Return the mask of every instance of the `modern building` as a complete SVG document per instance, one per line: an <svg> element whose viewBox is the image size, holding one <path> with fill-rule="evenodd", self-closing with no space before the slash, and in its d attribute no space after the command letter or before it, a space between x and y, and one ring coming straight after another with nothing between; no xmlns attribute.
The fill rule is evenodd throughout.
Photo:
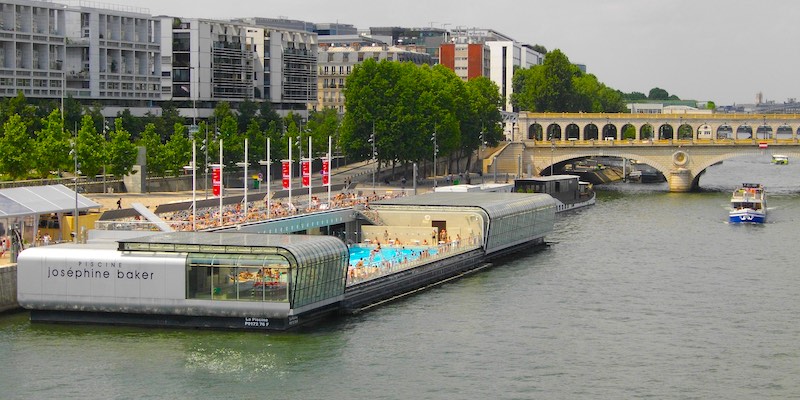
<svg viewBox="0 0 800 400"><path fill-rule="evenodd" d="M350 46L343 47L333 46L320 46L318 56L317 106L319 110L333 108L342 115L345 111L345 100L343 90L345 86L347 76L351 73L354 66L368 59L379 61L384 60L402 62L412 62L418 65L426 64L431 65L433 62L429 54L410 50L399 46L379 45L373 41L371 45L363 46L364 42L357 42L358 37L354 36L350 42Z"/></svg>
<svg viewBox="0 0 800 400"><path fill-rule="evenodd" d="M369 27L369 34L374 37L391 37L391 44L402 46L414 46L419 51L429 54L434 64L440 63L439 54L441 44L447 42L448 38L448 31L443 28L416 28L394 27Z"/></svg>
<svg viewBox="0 0 800 400"><path fill-rule="evenodd" d="M161 37L163 55L162 60L161 100L177 102L184 108L181 114L199 118L209 118L217 101L224 101L235 103L256 98L255 71L255 44L248 34L248 26L231 22L199 19L185 19L161 16L161 24L165 28Z"/></svg>
<svg viewBox="0 0 800 400"><path fill-rule="evenodd" d="M136 106L159 100L161 93L160 82L161 76L160 21L151 17L147 9L123 6L112 8L94 8L90 2L82 2L77 6L40 1L18 0L3 0L0 4L0 96L13 96L20 92L27 97L58 99L69 96L98 102L103 105L112 104L127 106Z"/></svg>
<svg viewBox="0 0 800 400"><path fill-rule="evenodd" d="M299 29L288 27L271 25L276 20L261 18L247 18L238 20L249 25L249 36L253 42L256 60L255 67L256 99L270 101L275 111L282 115L292 112L307 116L307 110L312 109L317 98L317 34L306 29Z"/></svg>
<svg viewBox="0 0 800 400"><path fill-rule="evenodd" d="M505 35L494 30L482 29L457 29L452 31L451 40L441 45L440 55L440 63L452 70L464 81L481 76L487 77L497 85L504 104L501 110L508 115L514 112L511 102L511 96L513 92L513 74L516 68L529 68L543 63L544 55L534 50L533 46L520 43ZM511 140L515 139L513 118L509 118L505 126L506 137Z"/></svg>

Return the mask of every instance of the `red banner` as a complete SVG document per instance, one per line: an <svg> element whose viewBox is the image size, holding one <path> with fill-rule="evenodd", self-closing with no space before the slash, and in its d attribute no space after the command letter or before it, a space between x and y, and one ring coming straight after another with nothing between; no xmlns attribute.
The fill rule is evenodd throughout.
<svg viewBox="0 0 800 400"><path fill-rule="evenodd" d="M213 195L215 196L219 196L221 191L220 188L220 183L221 171L219 167L218 166L214 166L212 170L212 187Z"/></svg>
<svg viewBox="0 0 800 400"><path fill-rule="evenodd" d="M289 161L283 159L282 164L282 181L283 189L288 189L290 184L289 167Z"/></svg>
<svg viewBox="0 0 800 400"><path fill-rule="evenodd" d="M305 187L309 187L310 185L310 179L311 175L310 170L311 170L310 166L311 162L310 160L303 160L302 163L302 186Z"/></svg>
<svg viewBox="0 0 800 400"><path fill-rule="evenodd" d="M329 185L329 161L327 158L323 158L322 163L322 172L321 170L322 178L322 184L325 185Z"/></svg>

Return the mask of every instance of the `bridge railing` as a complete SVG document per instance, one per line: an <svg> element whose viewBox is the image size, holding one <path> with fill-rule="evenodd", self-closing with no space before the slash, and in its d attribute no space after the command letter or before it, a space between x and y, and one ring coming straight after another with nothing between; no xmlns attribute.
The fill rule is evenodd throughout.
<svg viewBox="0 0 800 400"><path fill-rule="evenodd" d="M702 146L753 145L758 146L763 143L770 145L792 145L797 146L800 142L796 139L779 139L775 138L765 139L756 139L752 138L744 139L734 139L725 138L721 139L662 139L658 140L650 139L633 140L635 139L611 140L564 140L546 141L524 140L525 146L546 147L612 147L623 146L628 147L673 146L677 145L684 146L690 146L695 145Z"/></svg>

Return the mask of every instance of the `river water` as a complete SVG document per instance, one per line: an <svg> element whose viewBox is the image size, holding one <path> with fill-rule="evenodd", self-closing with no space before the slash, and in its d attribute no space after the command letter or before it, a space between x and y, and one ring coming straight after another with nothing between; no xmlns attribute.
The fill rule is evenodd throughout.
<svg viewBox="0 0 800 400"><path fill-rule="evenodd" d="M702 193L669 194L665 184L613 184L601 188L596 206L558 217L548 249L515 255L490 269L355 316L341 318L311 330L289 333L260 333L29 324L27 313L0 316L0 398L160 399L231 398L326 399L602 399L648 398L691 399L800 399L800 268L796 265L800 216L800 159L785 166L769 165L769 155L738 158L713 167L701 178ZM729 193L742 182L763 182L769 194L769 222L763 226L726 224Z"/></svg>

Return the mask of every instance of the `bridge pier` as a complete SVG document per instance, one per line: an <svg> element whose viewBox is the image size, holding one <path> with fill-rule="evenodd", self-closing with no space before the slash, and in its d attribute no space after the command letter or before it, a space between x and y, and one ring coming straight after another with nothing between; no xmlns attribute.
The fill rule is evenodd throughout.
<svg viewBox="0 0 800 400"><path fill-rule="evenodd" d="M690 170L685 168L676 168L671 170L669 174L668 179L669 188L670 192L689 192L692 188L693 177Z"/></svg>

